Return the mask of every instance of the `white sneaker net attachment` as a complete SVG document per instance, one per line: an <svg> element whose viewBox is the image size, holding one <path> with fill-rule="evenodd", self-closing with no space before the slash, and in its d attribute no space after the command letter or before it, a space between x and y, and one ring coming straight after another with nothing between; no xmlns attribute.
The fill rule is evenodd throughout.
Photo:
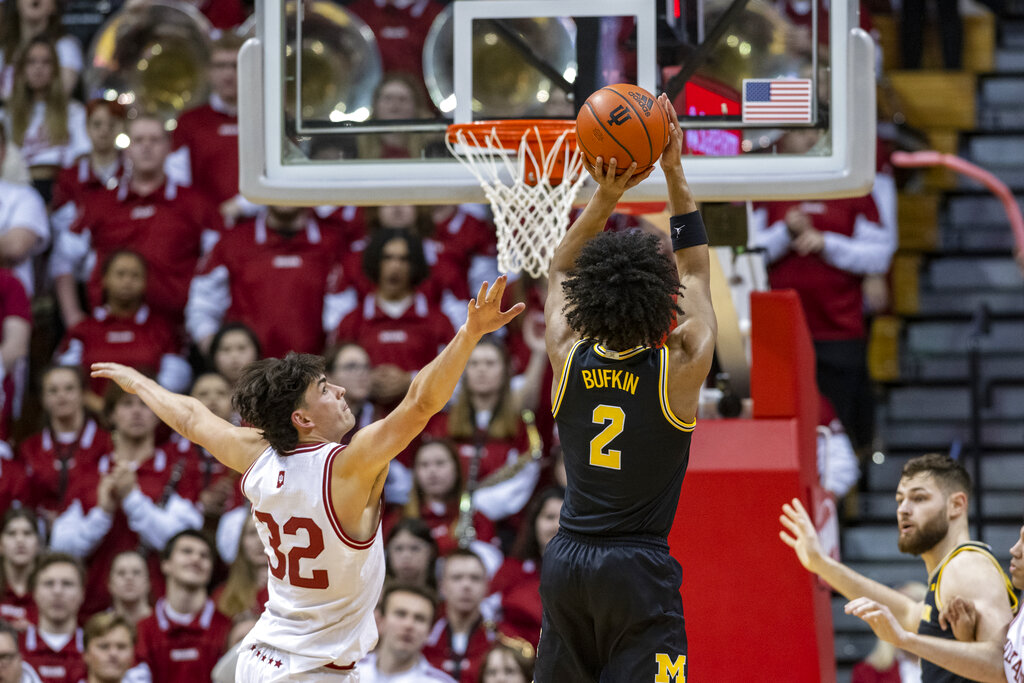
<svg viewBox="0 0 1024 683"><path fill-rule="evenodd" d="M497 236L498 266L501 272L525 272L535 278L546 275L555 249L566 232L573 202L584 179L582 157L577 147L574 122L561 120L511 120L507 121L485 121L449 126L445 141L449 151L475 175L492 207Z"/></svg>

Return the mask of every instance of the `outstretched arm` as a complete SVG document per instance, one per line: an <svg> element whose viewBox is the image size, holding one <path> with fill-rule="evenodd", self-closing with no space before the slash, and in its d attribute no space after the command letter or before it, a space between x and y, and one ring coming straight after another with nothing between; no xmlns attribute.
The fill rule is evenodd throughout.
<svg viewBox="0 0 1024 683"><path fill-rule="evenodd" d="M152 380L132 368L115 363L94 363L92 367L91 377L101 377L113 380L127 392L135 394L164 422L183 437L202 446L227 467L239 472L244 472L268 445L256 429L236 427L213 414L197 399L168 391Z"/></svg>
<svg viewBox="0 0 1024 683"><path fill-rule="evenodd" d="M653 170L653 166L637 175L635 161L616 178L616 161L613 157L605 167L603 157L597 157L596 163L592 165L584 161L584 166L598 184L598 188L580 215L568 230L555 250L549 269L547 298L545 304L545 339L548 357L557 378L561 372L570 348L575 340L575 334L566 321L563 311L565 303L562 282L572 269L581 250L587 242L602 232L623 193L646 179Z"/></svg>
<svg viewBox="0 0 1024 683"><path fill-rule="evenodd" d="M858 598L845 605L845 613L855 615L868 623L879 638L901 649L928 660L940 667L960 676L984 683L1006 683L1003 664L1003 646L1008 628L1008 623L992 639L976 642L963 642L919 634L906 630L893 615L889 608L869 598Z"/></svg>
<svg viewBox="0 0 1024 683"><path fill-rule="evenodd" d="M849 600L866 597L889 608L904 630L916 632L922 609L922 603L916 602L899 592L864 576L823 554L814 525L799 499L793 499L791 504L784 504L780 521L789 534L784 531L779 532L781 540L794 549L798 559L805 568L820 577Z"/></svg>

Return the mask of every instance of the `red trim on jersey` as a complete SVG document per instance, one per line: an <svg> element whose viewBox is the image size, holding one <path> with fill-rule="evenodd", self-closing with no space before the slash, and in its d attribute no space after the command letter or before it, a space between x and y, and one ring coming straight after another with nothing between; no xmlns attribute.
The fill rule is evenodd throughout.
<svg viewBox="0 0 1024 683"><path fill-rule="evenodd" d="M326 665L325 664L325 668L333 670L346 671L353 670L355 667L355 663L350 664L346 666L340 666L330 663Z"/></svg>
<svg viewBox="0 0 1024 683"><path fill-rule="evenodd" d="M361 550L371 547L379 531L379 527L369 539L361 542L353 540L345 533L333 507L331 492L332 483L331 470L334 459L347 446L341 445L334 449L325 461L323 491L324 504L327 516L336 534L345 544L354 549Z"/></svg>

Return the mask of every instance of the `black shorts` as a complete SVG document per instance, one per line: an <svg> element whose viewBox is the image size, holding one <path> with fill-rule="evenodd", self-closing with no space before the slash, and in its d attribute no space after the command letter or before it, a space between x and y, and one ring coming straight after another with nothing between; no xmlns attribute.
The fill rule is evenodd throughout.
<svg viewBox="0 0 1024 683"><path fill-rule="evenodd" d="M667 542L659 537L595 538L560 530L546 548L542 565L540 591L543 603L543 621L535 671L535 683L630 683L659 680L685 682L687 643L680 590L682 574L681 566L670 554Z"/></svg>

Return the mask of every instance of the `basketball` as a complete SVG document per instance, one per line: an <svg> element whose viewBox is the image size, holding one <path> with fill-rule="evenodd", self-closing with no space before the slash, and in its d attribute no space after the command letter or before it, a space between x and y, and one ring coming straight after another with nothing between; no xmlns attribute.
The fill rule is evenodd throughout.
<svg viewBox="0 0 1024 683"><path fill-rule="evenodd" d="M644 89L632 84L617 84L604 87L592 94L582 106L577 117L576 131L578 144L587 162L593 164L599 155L606 164L615 157L619 174L633 162L637 163L636 174L644 171L658 160L667 142L669 129L667 116L655 97Z"/></svg>

